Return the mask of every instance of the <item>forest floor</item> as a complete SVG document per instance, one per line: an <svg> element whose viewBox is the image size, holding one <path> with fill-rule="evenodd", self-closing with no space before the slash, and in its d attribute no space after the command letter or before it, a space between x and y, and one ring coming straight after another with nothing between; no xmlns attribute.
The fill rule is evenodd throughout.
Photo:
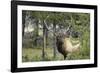
<svg viewBox="0 0 100 73"><path fill-rule="evenodd" d="M30 48L26 49L24 47L22 53L23 57L22 55L22 61L25 62L30 61L28 62L33 61L43 61L42 56L42 50L40 49L34 49ZM45 57L44 61L48 61L57 60L63 60L63 56L59 53L57 51L57 56L54 60L53 53L53 49L48 49L48 48L45 50L46 54L45 52Z"/></svg>
<svg viewBox="0 0 100 73"><path fill-rule="evenodd" d="M61 55L58 51L57 54L56 58L54 58L53 51L53 49L48 48L44 51L46 52L44 60L42 57L42 51L43 50L39 49L34 48L36 49L30 48L23 48L22 53L22 62L32 62L45 61L52 61L63 60L63 55ZM89 56L84 55L79 53L74 53L69 57L68 56L67 60L71 60L82 59L89 59Z"/></svg>

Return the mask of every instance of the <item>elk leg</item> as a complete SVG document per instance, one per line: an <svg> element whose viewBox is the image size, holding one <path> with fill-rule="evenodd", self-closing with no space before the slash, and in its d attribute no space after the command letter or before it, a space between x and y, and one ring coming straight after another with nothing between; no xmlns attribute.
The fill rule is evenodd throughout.
<svg viewBox="0 0 100 73"><path fill-rule="evenodd" d="M64 60L66 60L66 55L64 55Z"/></svg>

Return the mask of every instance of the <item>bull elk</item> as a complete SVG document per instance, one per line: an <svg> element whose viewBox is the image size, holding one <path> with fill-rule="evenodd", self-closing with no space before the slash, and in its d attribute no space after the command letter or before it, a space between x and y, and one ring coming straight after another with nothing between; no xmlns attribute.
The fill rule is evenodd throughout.
<svg viewBox="0 0 100 73"><path fill-rule="evenodd" d="M80 43L76 44L77 45L72 45L71 39L65 35L61 35L61 34L57 36L56 39L56 41L57 39L56 44L58 51L59 52L64 56L64 60L65 60L68 54L74 52L79 51L80 45Z"/></svg>
<svg viewBox="0 0 100 73"><path fill-rule="evenodd" d="M75 45L72 45L71 39L69 38L69 34L67 33L68 34L64 34L60 33L59 36L56 32L55 34L56 38L56 44L58 52L60 53L64 56L64 60L65 60L68 54L71 53L75 52L80 50L80 42ZM45 20L44 19L45 26L47 29L48 30L52 32L53 33L55 33L51 31L48 27ZM73 26L69 26L67 30L66 31L66 32L70 30L69 29Z"/></svg>

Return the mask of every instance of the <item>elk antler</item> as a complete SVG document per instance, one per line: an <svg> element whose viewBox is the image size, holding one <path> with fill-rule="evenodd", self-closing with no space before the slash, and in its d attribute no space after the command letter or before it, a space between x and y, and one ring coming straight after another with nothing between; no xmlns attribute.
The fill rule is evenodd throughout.
<svg viewBox="0 0 100 73"><path fill-rule="evenodd" d="M44 24L47 30L55 34L56 36L57 34L50 29L49 28L46 22L47 18L49 18L49 15L45 18L44 23Z"/></svg>

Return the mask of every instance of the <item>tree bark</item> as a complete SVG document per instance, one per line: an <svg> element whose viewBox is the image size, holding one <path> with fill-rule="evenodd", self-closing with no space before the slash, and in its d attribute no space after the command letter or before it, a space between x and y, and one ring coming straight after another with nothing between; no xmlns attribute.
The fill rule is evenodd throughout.
<svg viewBox="0 0 100 73"><path fill-rule="evenodd" d="M24 10L22 13L22 36L24 36L24 35L25 23L26 12Z"/></svg>
<svg viewBox="0 0 100 73"><path fill-rule="evenodd" d="M38 46L38 42L39 30L39 22L40 21L36 20L36 44L34 45Z"/></svg>
<svg viewBox="0 0 100 73"><path fill-rule="evenodd" d="M43 25L43 44L42 55L43 61L45 58L45 54L46 42L46 28L44 24L44 21L42 21Z"/></svg>
<svg viewBox="0 0 100 73"><path fill-rule="evenodd" d="M48 40L48 32L46 28L46 48L47 50Z"/></svg>
<svg viewBox="0 0 100 73"><path fill-rule="evenodd" d="M54 40L54 58L56 58L57 54L56 43L56 35L55 37L56 29L56 25L54 20L53 26L53 30L54 34L53 32Z"/></svg>

